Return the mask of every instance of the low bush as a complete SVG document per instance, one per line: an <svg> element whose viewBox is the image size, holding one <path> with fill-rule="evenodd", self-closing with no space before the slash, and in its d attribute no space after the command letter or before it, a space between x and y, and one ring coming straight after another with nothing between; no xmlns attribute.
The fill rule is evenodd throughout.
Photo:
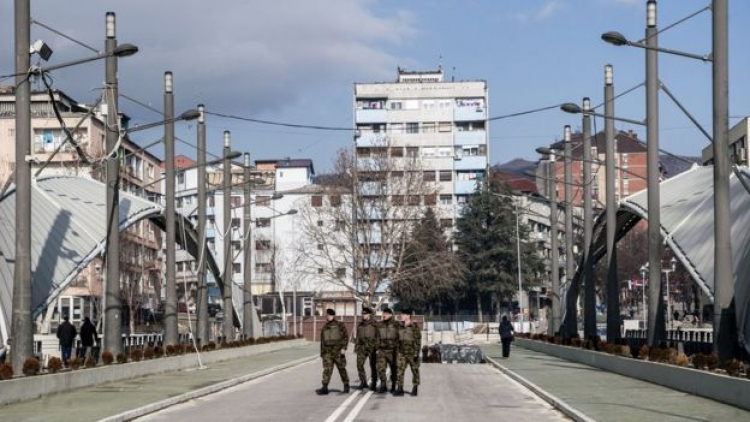
<svg viewBox="0 0 750 422"><path fill-rule="evenodd" d="M134 362L140 362L143 358L143 354L144 356L143 350L139 348L136 348L131 351L131 360Z"/></svg>
<svg viewBox="0 0 750 422"><path fill-rule="evenodd" d="M155 356L155 348L151 346L149 346L145 348L143 352L143 358L147 360L153 359Z"/></svg>
<svg viewBox="0 0 750 422"><path fill-rule="evenodd" d="M102 360L102 362L106 365L111 365L114 361L114 357L111 351L104 351L101 356Z"/></svg>
<svg viewBox="0 0 750 422"><path fill-rule="evenodd" d="M33 357L28 357L24 362L22 370L24 375L29 376L33 376L39 374L41 367L39 360Z"/></svg>
<svg viewBox="0 0 750 422"><path fill-rule="evenodd" d="M85 360L84 365L84 367L87 368L95 368L96 366L96 361L94 357L95 356L90 356ZM80 367L80 362L79 365Z"/></svg>
<svg viewBox="0 0 750 422"><path fill-rule="evenodd" d="M122 364L127 363L127 358L125 354L121 352L119 354L118 352L116 359L118 363L118 364Z"/></svg>
<svg viewBox="0 0 750 422"><path fill-rule="evenodd" d="M9 362L5 362L7 363L0 364L0 380L8 380L12 379L14 374L12 366Z"/></svg>
<svg viewBox="0 0 750 422"><path fill-rule="evenodd" d="M48 372L53 374L57 373L63 368L63 364L61 359L57 357L52 357L48 360L47 367Z"/></svg>
<svg viewBox="0 0 750 422"><path fill-rule="evenodd" d="M80 358L76 357L73 357L69 362L71 369L76 370L80 368L83 362L82 362Z"/></svg>

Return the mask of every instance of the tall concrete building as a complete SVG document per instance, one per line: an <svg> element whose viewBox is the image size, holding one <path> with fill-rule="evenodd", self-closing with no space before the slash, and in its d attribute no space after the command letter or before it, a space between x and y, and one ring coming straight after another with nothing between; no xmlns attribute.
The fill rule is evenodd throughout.
<svg viewBox="0 0 750 422"><path fill-rule="evenodd" d="M393 182L396 178L409 177L408 173L417 173L425 183L435 186L435 192L423 193L419 199L412 193L386 191L398 205L398 195L407 195L406 206L432 206L446 229L453 227L467 199L487 176L489 155L488 90L486 81L445 81L442 70L419 72L406 71L399 67L396 82L356 83L354 89L354 114L356 129L355 145L359 180L364 183L372 180ZM372 160L387 158L393 165L372 169Z"/></svg>

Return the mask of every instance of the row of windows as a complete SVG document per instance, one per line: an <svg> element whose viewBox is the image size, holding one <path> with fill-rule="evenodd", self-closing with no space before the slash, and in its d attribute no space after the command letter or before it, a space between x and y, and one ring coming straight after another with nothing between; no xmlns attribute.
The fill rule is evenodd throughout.
<svg viewBox="0 0 750 422"><path fill-rule="evenodd" d="M357 100L357 109L374 110L380 109L401 110L410 110L423 109L427 110L459 108L468 108L483 109L485 106L485 99L481 97L470 97L468 98L444 99L415 99L411 100L378 98Z"/></svg>
<svg viewBox="0 0 750 422"><path fill-rule="evenodd" d="M398 122L390 123L358 124L357 129L362 133L374 133L378 134L382 133L401 134L436 133L450 133L454 131L462 132L471 131L485 131L485 121L479 121L455 122L445 121L439 122Z"/></svg>
<svg viewBox="0 0 750 422"><path fill-rule="evenodd" d="M486 145L473 145L469 146L431 146L417 147L357 147L356 152L358 158L384 158L391 157L398 158L406 156L409 157L417 157L419 156L427 158L434 157L444 157L483 156L487 155L487 149Z"/></svg>

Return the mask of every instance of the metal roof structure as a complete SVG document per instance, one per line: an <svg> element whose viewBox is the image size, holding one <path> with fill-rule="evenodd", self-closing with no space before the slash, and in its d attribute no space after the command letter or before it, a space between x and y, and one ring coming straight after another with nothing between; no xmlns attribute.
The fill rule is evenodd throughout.
<svg viewBox="0 0 750 422"><path fill-rule="evenodd" d="M32 182L31 239L31 264L33 277L32 294L32 318L39 316L94 258L105 253L106 227L106 184L90 179L66 176L51 176L36 179ZM0 201L0 338L3 343L9 338L11 321L15 246L15 187L13 186ZM119 228L121 232L141 219L149 219L164 231L166 225L165 208L158 204L125 192L120 192L119 209ZM198 256L197 234L191 222L178 212L176 222L177 242L193 256ZM221 287L223 283L218 265L211 254L206 254L208 267Z"/></svg>
<svg viewBox="0 0 750 422"><path fill-rule="evenodd" d="M660 183L661 233L666 244L689 273L694 281L713 302L714 296L714 235L713 166L695 167ZM746 168L738 168L738 172L730 177L732 258L735 290L735 304L740 343L750 352L750 211L750 193L738 177L742 177L747 184L750 179L750 171ZM621 200L617 212L616 242L620 239L642 219L648 219L647 189ZM606 220L603 212L594 224L590 266L606 255ZM572 280L577 283L581 278L581 265Z"/></svg>

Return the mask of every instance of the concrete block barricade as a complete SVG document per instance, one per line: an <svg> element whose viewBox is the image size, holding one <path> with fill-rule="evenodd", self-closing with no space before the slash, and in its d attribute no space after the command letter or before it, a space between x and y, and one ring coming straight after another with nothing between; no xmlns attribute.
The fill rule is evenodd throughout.
<svg viewBox="0 0 750 422"><path fill-rule="evenodd" d="M0 381L0 406L13 403L25 401L60 392L154 374L181 370L198 367L198 354L191 354L160 358L123 364L116 364L88 369L82 369L54 374L15 378L11 380ZM200 357L203 364L207 364L295 347L307 343L302 339L298 339L234 348L230 348L201 353Z"/></svg>
<svg viewBox="0 0 750 422"><path fill-rule="evenodd" d="M735 406L750 411L750 380L728 376L707 371L654 362L644 361L633 358L627 358L589 350L517 338L515 342L516 346L575 362L660 385L687 393Z"/></svg>

